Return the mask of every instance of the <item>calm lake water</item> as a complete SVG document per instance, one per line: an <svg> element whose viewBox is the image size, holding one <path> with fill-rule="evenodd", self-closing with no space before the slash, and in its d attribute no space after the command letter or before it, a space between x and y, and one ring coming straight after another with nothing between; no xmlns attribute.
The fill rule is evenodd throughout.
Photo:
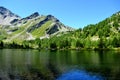
<svg viewBox="0 0 120 80"><path fill-rule="evenodd" d="M37 50L33 50L15 49L1 49L0 52L0 80L120 80L120 52L112 51L78 51L74 50L64 51L58 51L40 50L42 51Z"/></svg>

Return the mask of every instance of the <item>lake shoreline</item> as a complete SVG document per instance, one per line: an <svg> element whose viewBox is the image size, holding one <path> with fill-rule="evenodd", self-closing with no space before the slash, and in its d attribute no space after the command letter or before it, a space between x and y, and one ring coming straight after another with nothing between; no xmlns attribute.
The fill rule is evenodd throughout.
<svg viewBox="0 0 120 80"><path fill-rule="evenodd" d="M1 49L27 49L40 50L45 50L58 51L71 50L85 51L112 51L110 50L116 51L120 51L120 48L65 48L61 49L55 48L34 48L28 47L30 48L0 48Z"/></svg>

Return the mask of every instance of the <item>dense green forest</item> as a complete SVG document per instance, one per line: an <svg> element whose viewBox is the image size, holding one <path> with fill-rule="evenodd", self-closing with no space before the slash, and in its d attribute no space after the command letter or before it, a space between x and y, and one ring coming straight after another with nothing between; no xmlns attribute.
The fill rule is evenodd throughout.
<svg viewBox="0 0 120 80"><path fill-rule="evenodd" d="M62 34L50 37L51 38L41 39L41 40L38 38L34 40L24 41L21 43L20 44L16 42L6 43L4 41L0 41L0 48L32 48L45 49L43 48L48 49L107 49L116 48L120 48L120 12L116 12L118 13L112 15L111 17L107 18L104 20L96 24L91 24L87 26L86 26L82 29L74 30L76 31L67 32L66 34Z"/></svg>

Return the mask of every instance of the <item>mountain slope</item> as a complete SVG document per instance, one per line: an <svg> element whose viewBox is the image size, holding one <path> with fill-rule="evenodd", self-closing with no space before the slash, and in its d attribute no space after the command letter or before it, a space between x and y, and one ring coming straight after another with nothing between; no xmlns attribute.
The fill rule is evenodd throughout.
<svg viewBox="0 0 120 80"><path fill-rule="evenodd" d="M13 13L9 10L3 7L0 7L0 24L3 25L11 25L11 23L10 22L15 19L19 19L21 18L17 15Z"/></svg>
<svg viewBox="0 0 120 80"><path fill-rule="evenodd" d="M59 49L98 49L112 49L110 48L119 49L120 47L120 12L118 12L114 14L110 17L96 24L91 24L87 26L86 26L82 29L75 30L71 28L66 26L53 16L51 15L43 16L45 15L40 15L36 12L31 15L25 18L13 20L12 23L12 27L10 26L5 26L1 25L0 28L0 39L1 39L7 42L11 42L14 41L14 44L10 44L10 49L11 47L11 45L20 48L38 48ZM69 32L66 34L64 33ZM20 41L21 43L21 44L19 43ZM3 44L2 42L1 44ZM35 17L32 17L33 16Z"/></svg>
<svg viewBox="0 0 120 80"><path fill-rule="evenodd" d="M89 25L85 27L84 27L83 31L86 33L87 37L88 35L92 36L96 36L103 37L101 36L105 37L109 37L113 35L116 35L120 33L120 12L116 12L118 13L113 14L111 17L107 18L106 19L102 21L97 24L93 25Z"/></svg>
<svg viewBox="0 0 120 80"><path fill-rule="evenodd" d="M118 48L119 50L120 46L120 12L116 12L118 13L113 14L111 17L107 18L104 20L96 24L91 24L87 26L82 29L79 29L75 31L71 32L70 32L67 34L65 34L61 36L56 36L55 38L55 36L49 39L44 39L44 41L40 41L41 45L39 46L43 48L46 47L53 49L80 49L84 48L85 49L105 49Z"/></svg>
<svg viewBox="0 0 120 80"><path fill-rule="evenodd" d="M9 21L6 21L6 19L2 19L1 17L1 29L2 31L0 31L1 34L2 32L3 31L4 31L6 35L4 37L6 38L0 38L5 40L3 41L9 42L13 41L17 41L20 42L18 41L29 40L33 40L37 38L43 39L44 38L49 38L51 36L61 33L65 33L69 31L73 31L74 29L71 28L66 26L62 23L56 18L54 16L50 15L44 16L46 15L41 15L37 12L34 13L29 16L24 18L19 18L16 14L15 16L12 12L5 8L2 7L0 8L4 10L0 10L0 13L3 13L2 16L6 15L6 17L8 18L11 13L12 17L11 16ZM15 17L14 19L12 18ZM8 22L10 23L5 23ZM9 14L7 15L5 14Z"/></svg>

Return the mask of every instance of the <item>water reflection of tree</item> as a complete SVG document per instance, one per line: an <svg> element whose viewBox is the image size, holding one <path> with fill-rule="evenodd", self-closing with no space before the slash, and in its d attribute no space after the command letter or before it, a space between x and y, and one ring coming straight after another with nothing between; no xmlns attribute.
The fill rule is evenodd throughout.
<svg viewBox="0 0 120 80"><path fill-rule="evenodd" d="M52 53L51 51L46 57L48 56L48 60L45 64L41 61L37 61L40 60L41 60L39 56L35 56L34 59L36 61L32 62L35 64L33 65L28 65L28 71L30 72L26 73L25 74L24 76L23 74L23 78L30 80L55 80L58 76L59 74L60 76L60 73L58 69L57 68L56 64L54 64L53 60L53 58L55 62L56 60L56 55L58 55L53 53L55 52ZM46 54L45 52L44 54Z"/></svg>
<svg viewBox="0 0 120 80"><path fill-rule="evenodd" d="M27 63L27 66L23 61L27 62L26 61L26 58L27 56L27 60L29 54L25 57L21 55L21 56L19 55L19 56L20 58L17 57L18 55L18 54L15 53L16 57L13 54L11 58L14 59L10 61L15 64L13 65L7 65L8 68L9 66L10 71L7 70L7 72L3 74L3 77L1 77L1 71L0 74L0 80L54 80L59 76L67 69L69 68L70 69L72 68L83 69L92 74L99 74L103 76L103 77L107 77L107 80L120 80L120 76L119 78L120 72L120 62L119 60L120 56L119 52L109 51L58 51L44 52L44 54L40 54L40 52L39 51L35 51L33 55L32 53L31 56L29 56L29 59ZM19 64L23 64L21 66L17 64L17 61L14 61L17 60L21 61L19 63ZM18 71L18 73L15 72ZM15 59L13 57L15 57ZM77 68L76 66L77 64ZM5 72L4 70L3 72ZM21 67L22 66L24 67ZM2 68L3 70L3 67ZM6 70L6 67L5 68Z"/></svg>
<svg viewBox="0 0 120 80"><path fill-rule="evenodd" d="M57 66L59 66L56 64L59 64L58 56L57 56L58 54L60 58L59 51L53 50L55 51L50 51L49 56L47 67L53 75L54 78L56 79L61 73Z"/></svg>
<svg viewBox="0 0 120 80"><path fill-rule="evenodd" d="M90 72L98 73L104 77L108 79L106 80L120 80L119 76L120 74L120 63L118 59L119 59L118 56L120 57L120 55L116 53L113 51L104 51L102 50L94 52L97 53L99 55L99 59L100 65L96 67L97 66L90 67L85 69Z"/></svg>

